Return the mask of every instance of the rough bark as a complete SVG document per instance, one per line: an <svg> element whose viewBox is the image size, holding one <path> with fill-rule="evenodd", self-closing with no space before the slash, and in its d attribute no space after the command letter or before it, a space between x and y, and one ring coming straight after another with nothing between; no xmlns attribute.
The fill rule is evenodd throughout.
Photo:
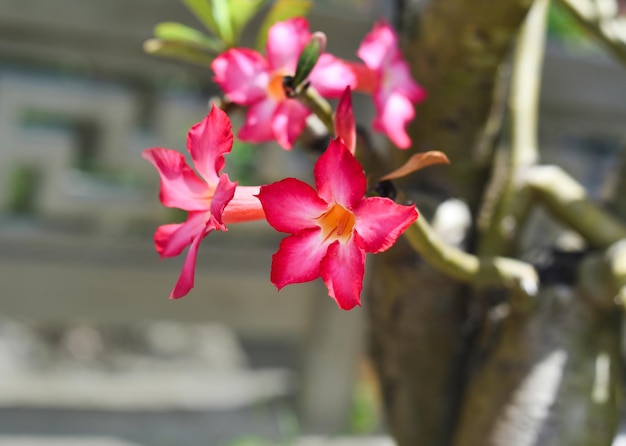
<svg viewBox="0 0 626 446"><path fill-rule="evenodd" d="M482 134L492 106L498 69L506 58L516 33L529 7L529 0L492 2L449 0L429 2L417 17L416 10L423 5L409 2L401 13L404 25L405 54L418 81L427 88L430 97L417 111L417 118L410 129L415 150L436 149L446 152L452 161L452 167L443 169L434 167L419 174L419 183L411 186L423 192L427 190L434 193L425 200L418 199L421 212L430 213L429 205L447 195L464 198L476 209L489 166L489 156L476 159L473 149ZM400 446L422 444L434 446L449 444L463 377L462 373L471 323L468 319L468 291L466 287L434 271L407 248L398 246L393 251L376 257L371 288L370 319L372 356L379 372L391 431Z"/></svg>
<svg viewBox="0 0 626 446"><path fill-rule="evenodd" d="M593 306L582 291L571 288L543 289L540 304L530 309L501 312L506 306L494 306L492 295L474 291L433 270L408 247L399 243L394 249L375 258L370 288L369 319L371 354L379 374L389 427L399 446L546 445L609 445L616 422L619 382L619 319L614 308ZM399 1L405 54L417 79L429 91L429 99L419 107L410 131L416 151L435 149L445 151L452 161L451 167L430 167L403 186L428 217L442 197L454 196L465 200L476 217L492 162L492 145L480 143L493 128L488 125L496 94L496 81L530 5L530 0L505 0L487 3L476 0L453 0ZM554 402L544 397L546 383L531 378L536 375L552 378ZM606 378L602 388L597 383L599 369ZM498 295L496 302L507 302L507 296ZM474 232L468 236L470 248L475 240ZM399 160L408 154L395 152Z"/></svg>
<svg viewBox="0 0 626 446"><path fill-rule="evenodd" d="M440 188L454 196L466 199L474 210L479 202L491 163L491 152L477 153L475 149L483 135L493 102L498 71L509 54L511 46L531 4L532 0L510 0L495 2L487 2L476 0L433 0L416 12L423 2L409 2L399 14L406 16L403 32L405 44L404 49L415 77L428 91L428 99L418 107L417 116L410 130L414 150L436 149L445 152L453 163L447 168L432 168L420 175L421 183Z"/></svg>
<svg viewBox="0 0 626 446"><path fill-rule="evenodd" d="M370 292L369 312L371 354L379 374L389 427L400 446L427 444L434 446L446 444L449 440L459 388L459 364L466 339L463 332L465 316L464 296L460 285L436 272L417 257L409 247L403 243L389 252L377 255L374 261Z"/></svg>
<svg viewBox="0 0 626 446"><path fill-rule="evenodd" d="M485 320L483 333L475 350L476 369L468 383L462 414L456 433L455 446L577 446L610 445L618 422L622 375L619 342L620 315L611 308L600 309L580 291L561 285L542 290L536 307L531 312L511 311L506 303L492 309Z"/></svg>

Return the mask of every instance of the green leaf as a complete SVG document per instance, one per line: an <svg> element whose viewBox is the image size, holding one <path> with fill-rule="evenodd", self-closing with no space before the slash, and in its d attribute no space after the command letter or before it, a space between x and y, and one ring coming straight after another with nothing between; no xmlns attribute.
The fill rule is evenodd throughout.
<svg viewBox="0 0 626 446"><path fill-rule="evenodd" d="M208 0L181 0L199 20L203 23L205 27L213 33L219 36L218 28L214 19L211 5Z"/></svg>
<svg viewBox="0 0 626 446"><path fill-rule="evenodd" d="M265 0L229 0L230 10L232 12L231 16L232 26L237 42L243 29L250 20L258 11Z"/></svg>
<svg viewBox="0 0 626 446"><path fill-rule="evenodd" d="M315 33L302 51L299 57L295 73L293 79L293 84L296 89L304 82L318 61L320 54L324 51L326 39L322 33Z"/></svg>
<svg viewBox="0 0 626 446"><path fill-rule="evenodd" d="M177 59L203 66L210 66L213 60L212 56L203 51L179 42L170 41L168 42L158 39L151 39L144 42L144 52L158 56Z"/></svg>
<svg viewBox="0 0 626 446"><path fill-rule="evenodd" d="M231 12L229 0L211 0L212 17L217 28L217 33L225 43L227 47L231 47L235 45L235 36L231 19Z"/></svg>
<svg viewBox="0 0 626 446"><path fill-rule="evenodd" d="M169 22L157 24L154 30L155 37L166 42L174 42L219 53L224 50L222 43L218 40L207 35L195 29L179 23Z"/></svg>
<svg viewBox="0 0 626 446"><path fill-rule="evenodd" d="M264 51L267 39L267 35L269 30L274 23L299 16L305 16L311 8L312 4L311 0L276 0L270 10L267 14L260 28L257 38L256 48L260 51Z"/></svg>

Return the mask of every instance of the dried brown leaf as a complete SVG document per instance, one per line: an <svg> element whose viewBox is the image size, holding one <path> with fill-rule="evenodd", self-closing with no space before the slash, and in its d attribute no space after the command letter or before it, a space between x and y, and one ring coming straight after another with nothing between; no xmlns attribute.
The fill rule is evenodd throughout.
<svg viewBox="0 0 626 446"><path fill-rule="evenodd" d="M404 165L379 179L382 181L396 179L404 177L416 171L432 165L441 164L451 164L448 158L442 151L428 151L426 152L414 154Z"/></svg>

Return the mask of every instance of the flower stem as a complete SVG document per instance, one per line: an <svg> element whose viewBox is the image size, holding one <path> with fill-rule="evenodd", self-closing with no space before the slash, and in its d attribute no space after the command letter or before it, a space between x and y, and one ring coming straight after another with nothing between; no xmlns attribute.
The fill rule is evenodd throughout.
<svg viewBox="0 0 626 446"><path fill-rule="evenodd" d="M327 129L330 134L335 134L333 115L332 107L330 105L310 84L308 87L299 89L296 93L296 98L306 106L320 119Z"/></svg>

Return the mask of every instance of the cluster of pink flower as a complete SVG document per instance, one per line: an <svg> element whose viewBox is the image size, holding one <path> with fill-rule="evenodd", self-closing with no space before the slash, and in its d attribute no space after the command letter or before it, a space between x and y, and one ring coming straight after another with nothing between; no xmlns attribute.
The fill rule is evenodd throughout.
<svg viewBox="0 0 626 446"><path fill-rule="evenodd" d="M311 37L307 21L302 17L275 24L269 31L265 57L253 50L245 48L234 48L217 57L212 65L216 83L224 90L226 98L237 104L249 107L245 123L238 133L238 137L244 141L256 142L277 141L283 148L290 149L304 128L306 117L312 112L295 99L286 97L282 85L283 75L293 75L300 54ZM424 99L426 94L411 77L408 66L401 56L396 33L385 21L380 21L364 39L357 53L364 63L345 62L327 53L322 54L309 77L310 84L324 97L338 98L348 85L353 90L372 94L378 115L373 124L373 129L384 132L399 148L408 148L411 142L404 129L405 124L414 118L413 104Z"/></svg>
<svg viewBox="0 0 626 446"><path fill-rule="evenodd" d="M413 104L424 98L425 93L412 79L398 49L397 36L387 23L379 22L363 41L357 53L366 64L346 62L326 53L322 53L308 79L312 87L325 97L341 97L335 118L336 137L314 166L315 189L302 181L292 178L259 187L239 186L222 172L225 162L224 155L232 150L233 138L230 120L222 110L213 106L207 117L189 130L187 145L197 174L186 163L183 154L170 149L154 148L144 151L143 156L155 166L161 178L160 199L163 205L189 211L185 223L162 225L155 233L156 251L163 257L177 256L189 245L182 272L170 296L177 299L185 295L193 288L196 257L201 240L212 230L226 230L226 224L264 219L276 230L290 234L281 243L272 260L271 281L279 289L289 284L306 282L321 277L327 286L330 295L343 310L360 304L366 252L379 253L391 247L404 230L418 218L415 206L402 206L384 197L366 197L366 176L354 155L355 133L350 94L351 88L371 94L378 112L372 128L385 132L398 147L405 148L411 144L403 126L414 117ZM265 59L261 54L246 48L231 49L216 58L213 64L215 79L230 101L248 107L245 123L238 133L240 139L253 142L277 141L283 148L290 149L302 131L310 111L296 99L287 97L283 88L283 77L294 73L300 53L311 37L306 19L298 18L275 24L269 31Z"/></svg>

